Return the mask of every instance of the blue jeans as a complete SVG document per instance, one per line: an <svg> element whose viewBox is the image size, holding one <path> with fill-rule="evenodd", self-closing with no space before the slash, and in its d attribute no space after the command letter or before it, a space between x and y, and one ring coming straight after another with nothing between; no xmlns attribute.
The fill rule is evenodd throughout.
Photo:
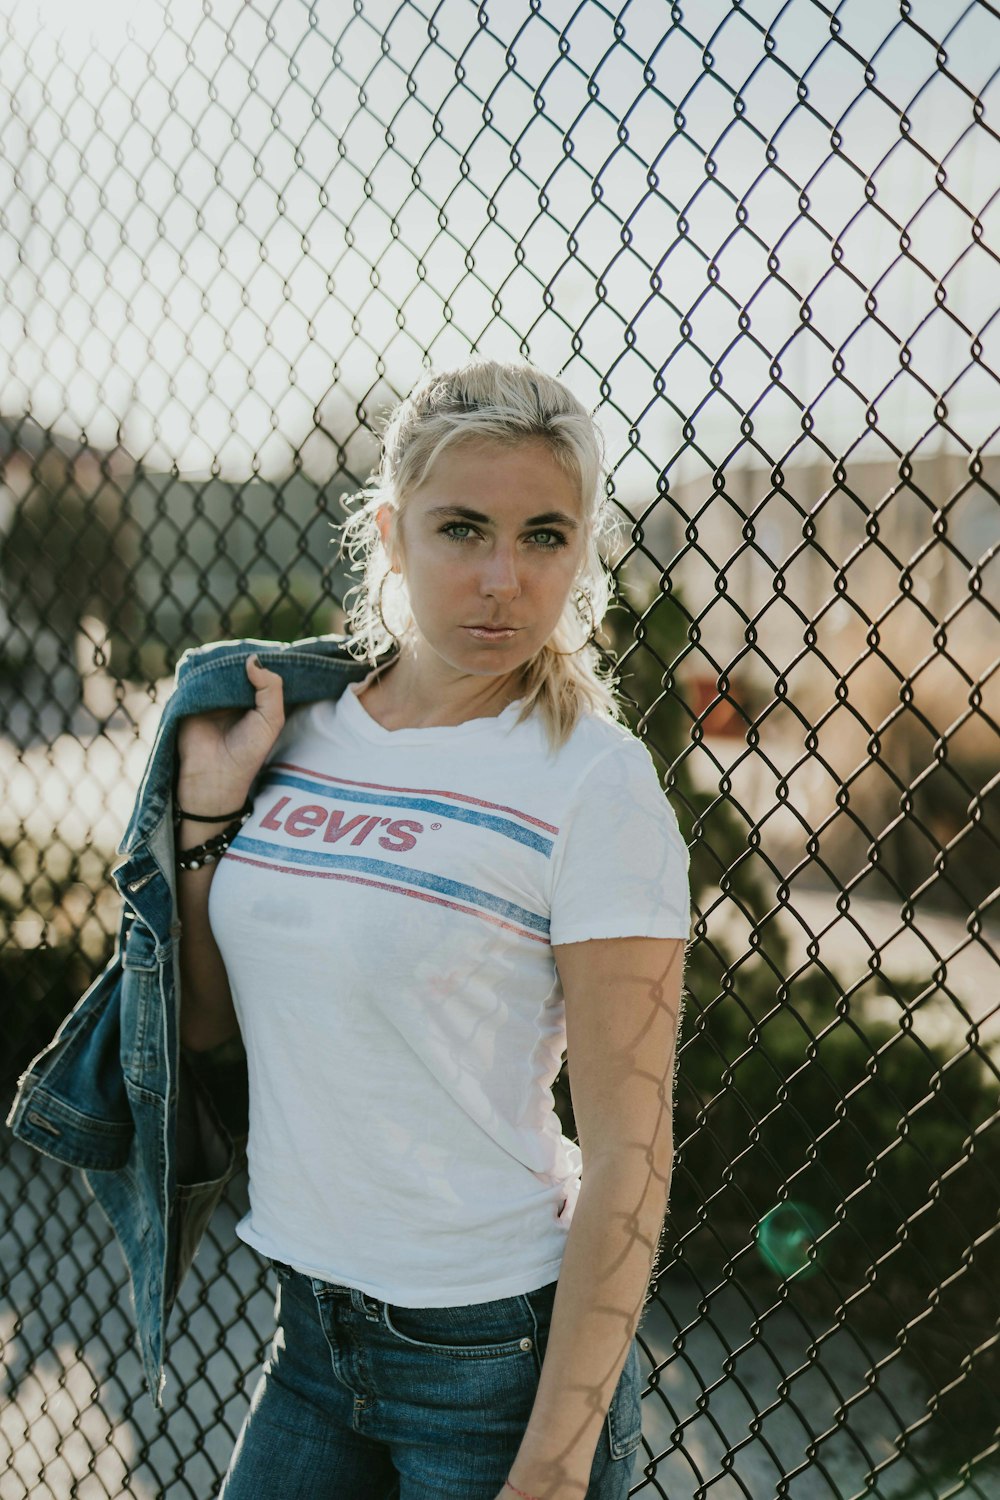
<svg viewBox="0 0 1000 1500"><path fill-rule="evenodd" d="M468 1306L416 1309L383 1303L355 1289L324 1282L272 1261L278 1276L275 1336L235 1448L218 1500L495 1500L512 1465L530 1416L546 1346L556 1282L535 1291ZM641 1432L640 1394L642 1381L634 1338L594 1455L587 1500L626 1500Z"/></svg>

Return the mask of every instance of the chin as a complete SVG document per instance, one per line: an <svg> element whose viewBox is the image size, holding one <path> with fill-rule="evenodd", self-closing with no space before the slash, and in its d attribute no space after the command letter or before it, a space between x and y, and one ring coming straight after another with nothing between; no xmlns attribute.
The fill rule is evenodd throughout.
<svg viewBox="0 0 1000 1500"><path fill-rule="evenodd" d="M472 641L463 644L463 650L437 653L455 670L478 676L507 676L525 667L537 651L537 646L526 647L519 639L504 641Z"/></svg>

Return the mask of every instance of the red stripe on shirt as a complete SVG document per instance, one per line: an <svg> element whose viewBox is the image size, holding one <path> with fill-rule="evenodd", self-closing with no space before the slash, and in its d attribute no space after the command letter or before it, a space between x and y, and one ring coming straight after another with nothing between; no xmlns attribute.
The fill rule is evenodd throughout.
<svg viewBox="0 0 1000 1500"><path fill-rule="evenodd" d="M555 835L559 834L559 828L511 807L497 804L460 793L435 789L399 787L351 780L330 775L288 762L270 762L268 769L286 769L308 775L317 779L342 785L413 795L429 795L441 797L512 815Z"/></svg>

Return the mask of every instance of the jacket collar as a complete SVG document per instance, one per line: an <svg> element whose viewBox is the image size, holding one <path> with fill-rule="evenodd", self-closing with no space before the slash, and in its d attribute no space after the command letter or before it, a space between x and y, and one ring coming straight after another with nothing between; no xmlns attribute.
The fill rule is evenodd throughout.
<svg viewBox="0 0 1000 1500"><path fill-rule="evenodd" d="M350 652L347 637L331 635L305 638L288 643L248 638L215 643L191 649L180 658L175 675L175 689L165 707L126 831L117 849L126 858L127 870L120 864L113 873L124 892L120 873L130 885L159 870L171 859L173 835L172 822L176 738L179 721L183 716L225 708L252 708L254 695L244 667L247 656L257 651L263 665L281 674L286 708L324 698L337 698L349 683L364 678L371 669L371 664ZM132 858L149 842L152 846L138 863Z"/></svg>

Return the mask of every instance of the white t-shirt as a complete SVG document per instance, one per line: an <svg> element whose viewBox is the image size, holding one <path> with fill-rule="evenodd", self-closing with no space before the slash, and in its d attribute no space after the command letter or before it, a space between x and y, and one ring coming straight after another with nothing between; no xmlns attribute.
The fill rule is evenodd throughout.
<svg viewBox="0 0 1000 1500"><path fill-rule="evenodd" d="M292 709L265 770L251 816L216 869L208 915L226 966L248 1058L250 1113L248 1148L250 1209L236 1228L247 1244L312 1276L355 1287L381 1300L408 1307L460 1305L524 1293L556 1280L580 1183L581 1151L562 1134L551 1091L565 1047L564 1003L551 945L597 938L644 935L687 939L690 921L688 851L646 748L621 725L585 714L565 746L552 754L538 715L516 725L520 704L458 726L389 730L376 723L350 686L339 699Z"/></svg>

